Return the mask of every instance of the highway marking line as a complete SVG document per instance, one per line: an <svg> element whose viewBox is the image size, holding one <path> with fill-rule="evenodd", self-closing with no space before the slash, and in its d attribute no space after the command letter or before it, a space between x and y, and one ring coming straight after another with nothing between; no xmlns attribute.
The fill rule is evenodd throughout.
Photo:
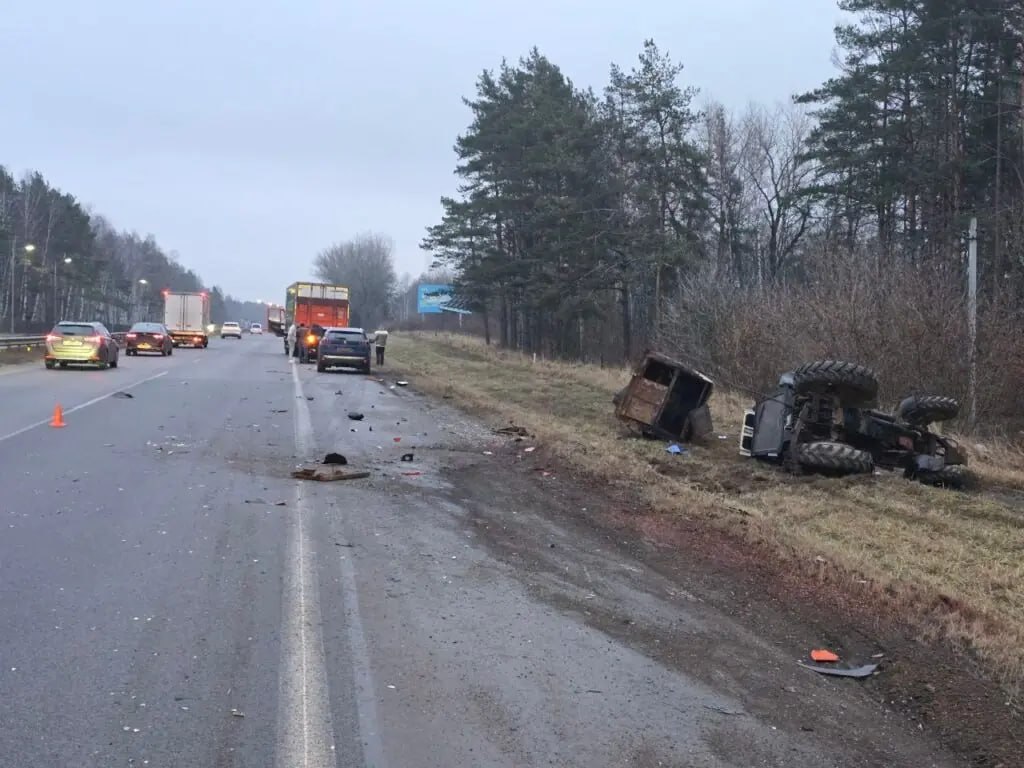
<svg viewBox="0 0 1024 768"><path fill-rule="evenodd" d="M111 397L118 392L125 391L135 388L141 385L167 375L170 371L164 371L125 386L124 386L75 406L63 411L65 415L70 414L105 400ZM51 419L46 418L15 431L0 437L1 442L11 439L41 426L48 425Z"/></svg>
<svg viewBox="0 0 1024 768"><path fill-rule="evenodd" d="M327 676L315 552L304 520L312 511L312 501L305 496L302 481L296 481L294 512L289 520L282 601L282 636L279 687L278 733L276 764L279 768L336 768L337 764ZM297 404L294 410L295 442L298 453L308 457L316 447L310 414L302 390L297 368L292 367L293 383Z"/></svg>

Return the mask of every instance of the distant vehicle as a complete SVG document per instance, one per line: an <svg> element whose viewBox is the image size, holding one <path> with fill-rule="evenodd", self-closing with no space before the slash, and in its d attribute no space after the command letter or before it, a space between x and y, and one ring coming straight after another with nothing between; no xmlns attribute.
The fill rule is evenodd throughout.
<svg viewBox="0 0 1024 768"><path fill-rule="evenodd" d="M266 326L267 331L283 338L287 332L287 328L285 316L285 308L278 306L267 306Z"/></svg>
<svg viewBox="0 0 1024 768"><path fill-rule="evenodd" d="M126 356L138 356L139 352L158 353L164 356L172 355L174 344L168 330L162 323L140 322L134 324L126 335Z"/></svg>
<svg viewBox="0 0 1024 768"><path fill-rule="evenodd" d="M234 321L227 321L222 324L220 332L220 338L233 337L240 340L242 337L242 331L239 323Z"/></svg>
<svg viewBox="0 0 1024 768"><path fill-rule="evenodd" d="M286 321L295 325L304 324L308 329L305 343L310 359L317 358L321 331L316 329L337 328L346 328L349 322L349 289L344 286L319 283L311 283L297 282L288 287L286 297Z"/></svg>
<svg viewBox="0 0 1024 768"><path fill-rule="evenodd" d="M319 354L317 360L317 372L323 372L332 367L348 367L357 368L367 375L371 372L371 342L362 328L326 328L320 343Z"/></svg>
<svg viewBox="0 0 1024 768"><path fill-rule="evenodd" d="M204 292L176 292L164 291L165 303L164 324L169 330L174 346L187 346L207 348L209 343L210 303L208 294Z"/></svg>
<svg viewBox="0 0 1024 768"><path fill-rule="evenodd" d="M46 337L44 360L45 368L52 369L58 365L64 369L70 364L80 364L95 365L102 369L118 367L119 349L118 345L104 325L97 322L59 322Z"/></svg>
<svg viewBox="0 0 1024 768"><path fill-rule="evenodd" d="M263 335L263 326L259 323L252 323L249 329L250 333L258 335Z"/></svg>

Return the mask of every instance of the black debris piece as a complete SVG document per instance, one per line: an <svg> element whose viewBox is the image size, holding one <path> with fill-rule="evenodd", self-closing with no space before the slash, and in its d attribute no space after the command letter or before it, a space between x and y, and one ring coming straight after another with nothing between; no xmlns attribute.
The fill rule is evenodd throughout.
<svg viewBox="0 0 1024 768"><path fill-rule="evenodd" d="M355 421L359 421L363 420L364 416L361 412L350 412L347 414L349 419Z"/></svg>
<svg viewBox="0 0 1024 768"><path fill-rule="evenodd" d="M414 462L414 453L406 453L401 456L401 462Z"/></svg>
<svg viewBox="0 0 1024 768"><path fill-rule="evenodd" d="M347 465L348 463L347 458L343 455L335 452L326 453L322 463L326 465Z"/></svg>

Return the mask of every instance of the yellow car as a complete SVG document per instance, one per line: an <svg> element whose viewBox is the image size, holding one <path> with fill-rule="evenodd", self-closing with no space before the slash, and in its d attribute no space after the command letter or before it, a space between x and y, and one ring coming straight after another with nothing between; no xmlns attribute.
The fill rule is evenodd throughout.
<svg viewBox="0 0 1024 768"><path fill-rule="evenodd" d="M45 366L48 370L58 366L65 368L70 364L80 364L95 365L102 369L118 367L119 347L105 326L97 322L59 322L46 337Z"/></svg>

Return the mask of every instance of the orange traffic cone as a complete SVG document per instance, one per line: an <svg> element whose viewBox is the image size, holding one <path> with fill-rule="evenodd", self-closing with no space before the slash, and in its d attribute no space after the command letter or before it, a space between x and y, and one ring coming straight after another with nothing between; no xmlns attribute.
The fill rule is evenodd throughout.
<svg viewBox="0 0 1024 768"><path fill-rule="evenodd" d="M66 426L66 425L63 419L63 412L61 406L57 404L54 410L54 414L51 422L49 426L56 428L61 428Z"/></svg>

